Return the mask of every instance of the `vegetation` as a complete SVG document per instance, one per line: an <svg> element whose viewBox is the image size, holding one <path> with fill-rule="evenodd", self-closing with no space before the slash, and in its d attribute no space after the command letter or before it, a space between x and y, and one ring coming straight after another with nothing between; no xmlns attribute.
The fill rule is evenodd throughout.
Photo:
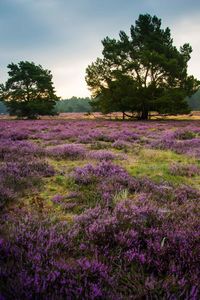
<svg viewBox="0 0 200 300"><path fill-rule="evenodd" d="M6 83L1 85L1 98L4 102L7 107L10 114L12 115L16 115L19 117L23 117L34 118L38 115L48 115L54 113L54 107L58 98L55 94L55 91L53 85L51 71L43 69L41 65L36 65L32 62L22 61L17 64L12 63L8 65L9 70L8 72L9 78Z"/></svg>
<svg viewBox="0 0 200 300"><path fill-rule="evenodd" d="M1 100L0 103L0 114L4 114L7 113L7 109L5 105Z"/></svg>
<svg viewBox="0 0 200 300"><path fill-rule="evenodd" d="M188 104L191 110L198 111L200 110L200 90L198 90L195 94L188 98L187 99Z"/></svg>
<svg viewBox="0 0 200 300"><path fill-rule="evenodd" d="M56 104L55 109L57 113L74 112L89 112L91 111L91 107L90 103L91 99L87 97L85 98L81 98L74 97L67 99L58 101Z"/></svg>
<svg viewBox="0 0 200 300"><path fill-rule="evenodd" d="M200 157L200 121L147 121L151 110L166 114L188 113L189 109L187 102L195 105L189 97L199 86L199 82L192 76L187 76L187 64L190 58L191 48L189 44L185 44L179 51L173 45L169 29L161 30L161 19L147 15L140 15L135 26L131 26L131 39L124 32L120 32L120 40L106 38L103 42L103 59L98 58L96 62L87 68L86 80L93 93L93 108L106 112L121 111L124 116L137 114L138 118L146 121L132 122L121 122L100 119L78 120L66 120L59 118L36 120L0 120L0 300L64 299L91 300L171 299L200 299ZM5 84L1 86L1 97L10 114L15 114L19 117L35 118L39 115L66 112L90 111L90 98L74 98L58 101L53 85L51 72L33 63L23 61L18 64L9 64L9 78ZM199 91L193 97L198 100ZM0 111L6 108L1 105Z"/></svg>
<svg viewBox="0 0 200 300"><path fill-rule="evenodd" d="M185 97L190 96L196 91L199 86L199 82L192 76L188 76L187 71L187 66L192 50L190 44L184 44L179 50L173 45L173 41L168 26L165 30L161 28L161 21L156 16L144 15L140 15L135 25L130 28L131 38L123 31L120 32L118 40L107 37L102 41L103 47L103 59L99 58L86 69L86 81L92 92L94 106L98 107L102 112L111 112L116 111L137 113L139 119L147 120L150 111L155 111L166 114L170 114L189 113L189 108Z"/></svg>
<svg viewBox="0 0 200 300"><path fill-rule="evenodd" d="M199 236L200 202L200 130L199 121L143 122L125 122L85 120L65 121L61 120L17 121L2 120L0 124L0 204L1 208L0 237L0 299L7 299L134 299L199 299L200 295L199 285L200 269L199 250L200 240Z"/></svg>
<svg viewBox="0 0 200 300"><path fill-rule="evenodd" d="M104 113L117 112L121 111L124 119L126 115L130 117L137 116L138 119L147 120L151 111L157 112L160 114L176 114L189 113L191 108L197 109L199 106L199 92L197 92L200 85L199 81L192 76L188 76L187 71L187 67L192 51L190 44L184 44L179 50L174 46L169 27L162 29L160 20L155 16L145 15L140 15L135 25L130 28L130 37L123 31L120 32L118 40L107 37L102 41L103 47L103 58L99 58L86 69L86 81L92 93L93 98L81 98L73 97L69 99L58 101L53 85L51 71L43 69L41 65L36 66L33 62L23 61L17 64L12 63L8 65L9 70L8 73L9 77L6 83L0 86L0 112L4 113L8 111L11 115L16 115L20 117L35 118L39 115L49 115L62 112L90 112L93 106L93 111L100 111Z"/></svg>

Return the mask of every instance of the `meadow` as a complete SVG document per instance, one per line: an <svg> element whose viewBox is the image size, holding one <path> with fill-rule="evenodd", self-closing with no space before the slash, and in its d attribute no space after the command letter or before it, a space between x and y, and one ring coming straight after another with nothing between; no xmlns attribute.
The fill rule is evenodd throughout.
<svg viewBox="0 0 200 300"><path fill-rule="evenodd" d="M59 120L0 120L0 205L1 209L0 228L0 299L122 299L200 299L199 279L200 273L200 121L170 121L126 122L103 120Z"/></svg>

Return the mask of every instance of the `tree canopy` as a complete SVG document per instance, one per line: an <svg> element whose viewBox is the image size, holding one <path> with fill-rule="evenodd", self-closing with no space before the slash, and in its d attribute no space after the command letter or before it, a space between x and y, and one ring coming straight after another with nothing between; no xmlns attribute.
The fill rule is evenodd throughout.
<svg viewBox="0 0 200 300"><path fill-rule="evenodd" d="M149 111L156 111L160 113L168 114L188 113L189 109L187 102L185 98L192 95L199 88L199 81L192 76L188 76L187 71L188 62L193 49L189 44L185 44L178 50L173 44L173 40L169 28L161 29L161 19L146 14L140 15L134 26L132 25L130 29L130 38L124 31L120 31L118 40L107 37L102 41L103 47L103 58L99 58L86 68L86 81L92 93L93 101L93 105L99 108L102 112L106 113L116 111L136 113L139 119L148 119Z"/></svg>
<svg viewBox="0 0 200 300"><path fill-rule="evenodd" d="M22 61L17 64L12 63L8 65L8 73L9 77L5 85L1 84L1 98L4 102L7 107L10 114L15 115L22 117L34 118L38 115L48 115L54 113L54 107L58 98L55 93L52 80L52 75L50 70L43 69L41 65L36 65L32 62Z"/></svg>

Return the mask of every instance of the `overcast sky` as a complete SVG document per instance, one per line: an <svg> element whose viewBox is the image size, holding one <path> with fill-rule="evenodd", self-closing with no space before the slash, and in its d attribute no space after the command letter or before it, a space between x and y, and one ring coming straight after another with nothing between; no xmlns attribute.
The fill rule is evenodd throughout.
<svg viewBox="0 0 200 300"><path fill-rule="evenodd" d="M75 96L86 96L90 95L84 79L86 67L100 55L102 50L101 40L107 36L116 38L120 30L125 30L128 34L131 24L133 24L140 14L148 13L152 15L156 15L162 19L162 26L170 28L175 45L178 47L188 41L193 47L192 57L189 66L189 73L194 75L200 80L200 0L0 0L0 40L1 44L0 59L0 82L4 82L7 78L7 65L11 62L17 63L22 60L32 61L52 71L54 84L58 95L64 98Z"/></svg>

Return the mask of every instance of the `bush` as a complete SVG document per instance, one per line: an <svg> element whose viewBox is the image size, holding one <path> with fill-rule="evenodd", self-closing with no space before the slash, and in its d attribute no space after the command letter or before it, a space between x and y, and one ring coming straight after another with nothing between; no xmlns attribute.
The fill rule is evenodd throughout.
<svg viewBox="0 0 200 300"><path fill-rule="evenodd" d="M198 299L200 295L198 287L200 274L199 261L199 219L194 213L192 222L183 219L182 223L174 221L170 216L151 205L136 205L130 200L120 201L113 209L97 207L88 210L80 216L76 217L74 225L70 228L67 223L59 222L54 224L43 216L28 215L19 220L12 217L13 231L9 242L4 239L0 240L0 292L10 299L134 299L150 298L167 299Z"/></svg>
<svg viewBox="0 0 200 300"><path fill-rule="evenodd" d="M55 146L47 148L46 153L50 156L55 157L58 159L77 159L84 158L85 154L85 148L80 145L72 144L65 144L63 145Z"/></svg>

